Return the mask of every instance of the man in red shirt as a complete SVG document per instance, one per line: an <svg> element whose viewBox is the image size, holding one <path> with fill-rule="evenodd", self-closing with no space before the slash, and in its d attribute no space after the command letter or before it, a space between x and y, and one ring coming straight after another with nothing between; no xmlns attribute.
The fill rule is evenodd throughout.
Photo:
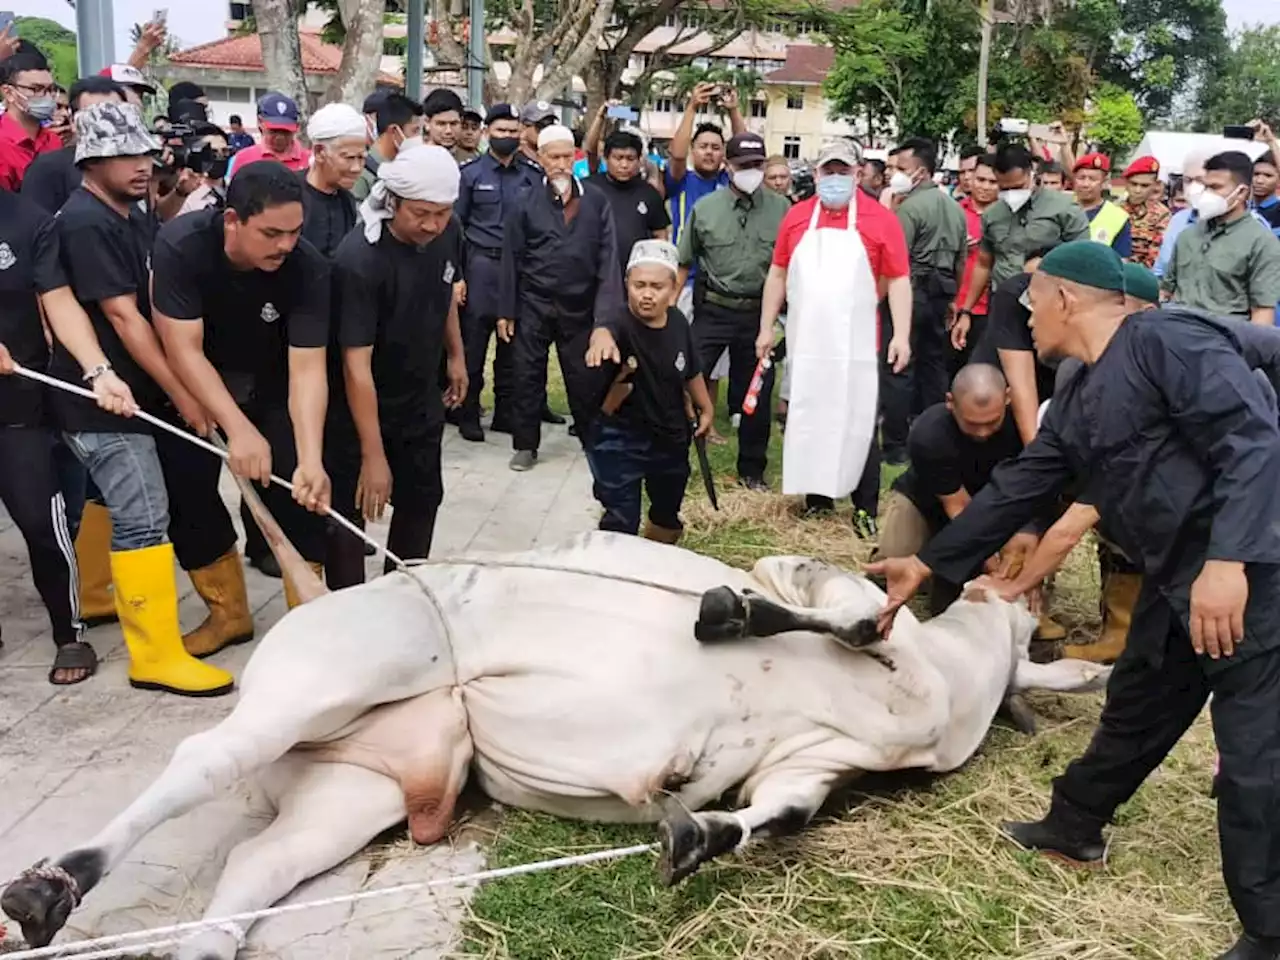
<svg viewBox="0 0 1280 960"><path fill-rule="evenodd" d="M773 348L775 324L785 300L788 306L787 345L792 384L784 446L783 493L804 493L809 511L827 511L834 507L834 498L853 492L855 530L865 538L875 537L881 455L876 435L880 348L878 303L887 295L893 331L884 349L884 361L897 374L910 362L911 289L909 255L902 227L895 215L857 187L861 157L856 144L839 140L823 148L815 168L816 196L794 205L782 222L764 291L757 355L764 358Z"/></svg>
<svg viewBox="0 0 1280 960"><path fill-rule="evenodd" d="M958 201L966 217L969 250L963 277L955 302L957 308L965 302L979 253L982 234L982 214L998 200L998 184L993 164L993 155L984 153L978 157L968 176L968 193ZM971 324L962 347L953 343L954 348L952 376L971 360L975 349L982 340L987 321L989 292L985 291L971 309Z"/></svg>
<svg viewBox="0 0 1280 960"><path fill-rule="evenodd" d="M267 159L276 160L295 172L307 171L310 163L310 151L299 143L297 139L299 112L295 101L281 93L269 91L258 100L258 127L261 134L261 142L234 153L225 179L229 183L235 172L252 162Z"/></svg>
<svg viewBox="0 0 1280 960"><path fill-rule="evenodd" d="M0 91L3 95L5 111L0 117L0 189L18 193L27 168L37 154L62 149L61 138L47 125L53 119L56 109L56 87L46 59L38 51L20 51L0 64Z"/></svg>

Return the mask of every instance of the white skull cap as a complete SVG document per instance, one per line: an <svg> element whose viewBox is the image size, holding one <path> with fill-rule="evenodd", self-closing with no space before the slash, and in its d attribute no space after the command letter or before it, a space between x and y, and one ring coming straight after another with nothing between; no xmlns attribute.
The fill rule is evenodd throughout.
<svg viewBox="0 0 1280 960"><path fill-rule="evenodd" d="M538 145L539 149L556 142L565 142L574 143L574 136L572 130L562 124L552 124L540 131L538 137Z"/></svg>
<svg viewBox="0 0 1280 960"><path fill-rule="evenodd" d="M632 247L627 267L628 272L637 265L651 264L666 267L674 274L678 273L679 263L678 254L676 246L668 241L657 239L638 240Z"/></svg>

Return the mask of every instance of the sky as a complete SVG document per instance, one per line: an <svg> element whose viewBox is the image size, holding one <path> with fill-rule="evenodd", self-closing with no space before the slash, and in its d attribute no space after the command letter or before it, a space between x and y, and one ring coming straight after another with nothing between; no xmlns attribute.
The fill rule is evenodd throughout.
<svg viewBox="0 0 1280 960"><path fill-rule="evenodd" d="M228 5L224 0L113 0L116 29L115 52L116 60L124 60L131 49L129 34L131 25L148 21L156 8L167 5L170 32L181 40L183 46L191 46L217 39L225 35L225 19ZM1280 3L1275 0L1223 0L1231 29L1259 22L1280 23ZM40 16L53 19L74 30L75 13L65 0L0 0L0 11L12 11L19 16Z"/></svg>

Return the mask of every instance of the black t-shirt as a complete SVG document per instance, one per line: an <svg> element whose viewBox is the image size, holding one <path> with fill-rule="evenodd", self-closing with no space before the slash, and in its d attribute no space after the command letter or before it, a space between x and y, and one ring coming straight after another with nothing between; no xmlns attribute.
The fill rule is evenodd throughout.
<svg viewBox="0 0 1280 960"><path fill-rule="evenodd" d="M912 425L908 440L909 468L894 482L894 488L908 497L936 529L946 523L947 518L938 498L956 493L962 488L973 497L986 484L997 465L1018 455L1023 448L1013 416L1007 412L1001 428L986 441L978 441L963 433L945 403L938 403L925 410Z"/></svg>
<svg viewBox="0 0 1280 960"><path fill-rule="evenodd" d="M671 306L667 313L666 323L660 328L648 327L627 309L618 323L610 325L624 363L628 357L636 357L637 369L631 380L634 388L618 409L616 416L630 426L666 443L688 445L690 429L685 410L685 385L701 373L689 323L681 311ZM619 370L618 364L607 363L602 367L601 402Z"/></svg>
<svg viewBox="0 0 1280 960"><path fill-rule="evenodd" d="M339 344L345 348L373 346L372 366L381 423L400 435L416 433L443 420L444 411L439 376L447 320L462 257L462 231L454 218L443 232L431 242L420 247L400 242L385 222L378 242L371 244L360 230L351 232L340 245L334 260L336 316Z"/></svg>
<svg viewBox="0 0 1280 960"><path fill-rule="evenodd" d="M100 307L102 301L133 294L140 314L150 322L151 312L148 289L148 268L154 232L152 219L134 204L125 218L83 187L75 190L55 218L46 244L42 239L41 257L57 257L74 293L90 317L98 342L118 376L129 385L136 401L144 410L154 410L164 399L162 391L134 360ZM55 390L50 395L58 424L68 432L151 432L148 426L138 418L121 418L99 409L92 401ZM52 375L78 384L82 380L82 368L61 343L56 343L50 368ZM42 292L54 288L54 279L42 275L37 281ZM42 274L57 272L52 268L42 268Z"/></svg>
<svg viewBox="0 0 1280 960"><path fill-rule="evenodd" d="M613 214L620 264L624 274L633 245L640 240L652 238L654 233L670 226L671 222L666 206L657 190L643 176L637 176L628 181L615 181L605 173L598 173L588 178L586 182L600 189L608 199Z"/></svg>
<svg viewBox="0 0 1280 960"><path fill-rule="evenodd" d="M16 194L0 190L0 342L6 346L15 361L31 369L43 372L49 364L49 354L38 304L36 284L39 237L50 217L35 204ZM0 377L0 425L17 426L36 426L42 423L42 388L39 384L17 376Z"/></svg>
<svg viewBox="0 0 1280 960"><path fill-rule="evenodd" d="M356 200L349 192L340 189L333 193L326 193L315 188L306 179L306 172L299 173L303 186L304 224L302 234L320 253L332 260L339 245L358 220Z"/></svg>
<svg viewBox="0 0 1280 960"><path fill-rule="evenodd" d="M1034 344L1029 326L1030 312L1019 300L1030 284L1031 275L1024 272L1015 275L998 286L992 294L989 305L988 336L992 349L1000 350L1030 352L1034 358L1038 398L1039 402L1049 399L1053 393L1055 380L1055 369L1041 362L1035 352Z"/></svg>
<svg viewBox="0 0 1280 960"><path fill-rule="evenodd" d="M75 147L69 146L61 149L37 154L25 173L21 187L21 193L50 214L57 213L81 183L81 173L74 163Z"/></svg>
<svg viewBox="0 0 1280 960"><path fill-rule="evenodd" d="M238 402L244 403L251 399L272 402L288 397L288 347L323 348L328 344L330 321L330 268L327 260L303 237L276 271L235 269L224 253L223 212L213 209L181 215L164 225L157 236L152 261L155 310L176 320L203 320L204 352Z"/></svg>

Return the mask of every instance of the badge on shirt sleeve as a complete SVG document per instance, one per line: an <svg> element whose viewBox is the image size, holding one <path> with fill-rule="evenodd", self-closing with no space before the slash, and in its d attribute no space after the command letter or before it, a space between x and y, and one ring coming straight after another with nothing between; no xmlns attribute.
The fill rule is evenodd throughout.
<svg viewBox="0 0 1280 960"><path fill-rule="evenodd" d="M683 351L679 351L675 359L675 369L682 374L686 367L686 359Z"/></svg>
<svg viewBox="0 0 1280 960"><path fill-rule="evenodd" d="M279 312L272 303L268 302L263 305L260 315L261 319L268 324L276 322L281 316Z"/></svg>
<svg viewBox="0 0 1280 960"><path fill-rule="evenodd" d="M454 264L450 261L446 261L445 267L442 279L444 283L449 284L453 282L456 272Z"/></svg>
<svg viewBox="0 0 1280 960"><path fill-rule="evenodd" d="M7 270L13 266L17 261L16 257L7 242L0 242L0 270Z"/></svg>

